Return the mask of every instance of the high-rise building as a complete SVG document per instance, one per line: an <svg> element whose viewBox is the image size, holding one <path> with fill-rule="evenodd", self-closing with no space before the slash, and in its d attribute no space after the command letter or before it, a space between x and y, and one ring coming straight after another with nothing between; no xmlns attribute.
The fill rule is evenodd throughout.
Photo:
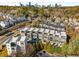
<svg viewBox="0 0 79 59"><path fill-rule="evenodd" d="M29 2L29 6L31 6L31 2Z"/></svg>

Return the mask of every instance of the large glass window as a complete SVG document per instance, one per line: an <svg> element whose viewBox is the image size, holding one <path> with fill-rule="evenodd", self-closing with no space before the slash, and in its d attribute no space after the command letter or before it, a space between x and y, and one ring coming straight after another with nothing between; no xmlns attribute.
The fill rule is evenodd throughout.
<svg viewBox="0 0 79 59"><path fill-rule="evenodd" d="M56 38L60 37L58 36L60 35L55 35Z"/></svg>
<svg viewBox="0 0 79 59"><path fill-rule="evenodd" d="M65 39L65 36L61 36L62 39Z"/></svg>
<svg viewBox="0 0 79 59"><path fill-rule="evenodd" d="M46 40L43 40L43 42L46 42Z"/></svg>
<svg viewBox="0 0 79 59"><path fill-rule="evenodd" d="M54 39L51 37L48 39L51 41Z"/></svg>
<svg viewBox="0 0 79 59"><path fill-rule="evenodd" d="M48 36L48 34L46 33L44 33L44 36Z"/></svg>
<svg viewBox="0 0 79 59"><path fill-rule="evenodd" d="M25 43L21 42L22 45Z"/></svg>
<svg viewBox="0 0 79 59"><path fill-rule="evenodd" d="M12 50L15 50L15 48L12 48Z"/></svg>
<svg viewBox="0 0 79 59"><path fill-rule="evenodd" d="M39 34L42 34L42 32L39 32Z"/></svg>

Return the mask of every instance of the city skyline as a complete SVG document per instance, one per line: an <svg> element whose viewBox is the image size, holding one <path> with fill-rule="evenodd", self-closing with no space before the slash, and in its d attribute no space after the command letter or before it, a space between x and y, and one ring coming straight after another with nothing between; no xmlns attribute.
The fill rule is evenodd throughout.
<svg viewBox="0 0 79 59"><path fill-rule="evenodd" d="M69 0L54 0L56 1L52 0L45 0L47 1L43 0L39 0L41 1L37 0L36 1L34 0L29 0L29 1L27 0L2 0L1 2L0 0L0 5L4 5L15 6L16 5L17 6L21 5L19 4L20 2L25 5L26 5L30 4L28 3L31 2L32 5L36 4L41 5L45 5L46 6L50 4L53 6L56 4L54 3L61 4L63 6L79 6L79 1L78 0L74 0L70 1L71 0L67 1Z"/></svg>

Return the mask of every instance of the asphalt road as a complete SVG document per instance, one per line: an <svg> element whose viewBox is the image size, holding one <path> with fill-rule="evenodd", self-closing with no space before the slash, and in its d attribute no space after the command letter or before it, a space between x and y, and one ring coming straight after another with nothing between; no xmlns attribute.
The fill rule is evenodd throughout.
<svg viewBox="0 0 79 59"><path fill-rule="evenodd" d="M1 45L13 35L8 36L4 35L5 36L1 36L0 39L0 45Z"/></svg>

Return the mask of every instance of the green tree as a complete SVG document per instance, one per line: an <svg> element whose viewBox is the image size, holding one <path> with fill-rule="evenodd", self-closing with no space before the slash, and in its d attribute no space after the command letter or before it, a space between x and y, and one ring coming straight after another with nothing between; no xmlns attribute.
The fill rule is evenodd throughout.
<svg viewBox="0 0 79 59"><path fill-rule="evenodd" d="M42 18L44 15L44 8L43 7L39 9L39 13Z"/></svg>
<svg viewBox="0 0 79 59"><path fill-rule="evenodd" d="M46 43L44 46L44 50L45 50L50 53L53 53L54 51L54 46L49 43Z"/></svg>
<svg viewBox="0 0 79 59"><path fill-rule="evenodd" d="M68 49L68 54L75 55L79 55L79 39L75 39L77 40L72 40L74 41L70 42Z"/></svg>
<svg viewBox="0 0 79 59"><path fill-rule="evenodd" d="M62 54L66 56L68 53L68 44L64 44L62 47Z"/></svg>

